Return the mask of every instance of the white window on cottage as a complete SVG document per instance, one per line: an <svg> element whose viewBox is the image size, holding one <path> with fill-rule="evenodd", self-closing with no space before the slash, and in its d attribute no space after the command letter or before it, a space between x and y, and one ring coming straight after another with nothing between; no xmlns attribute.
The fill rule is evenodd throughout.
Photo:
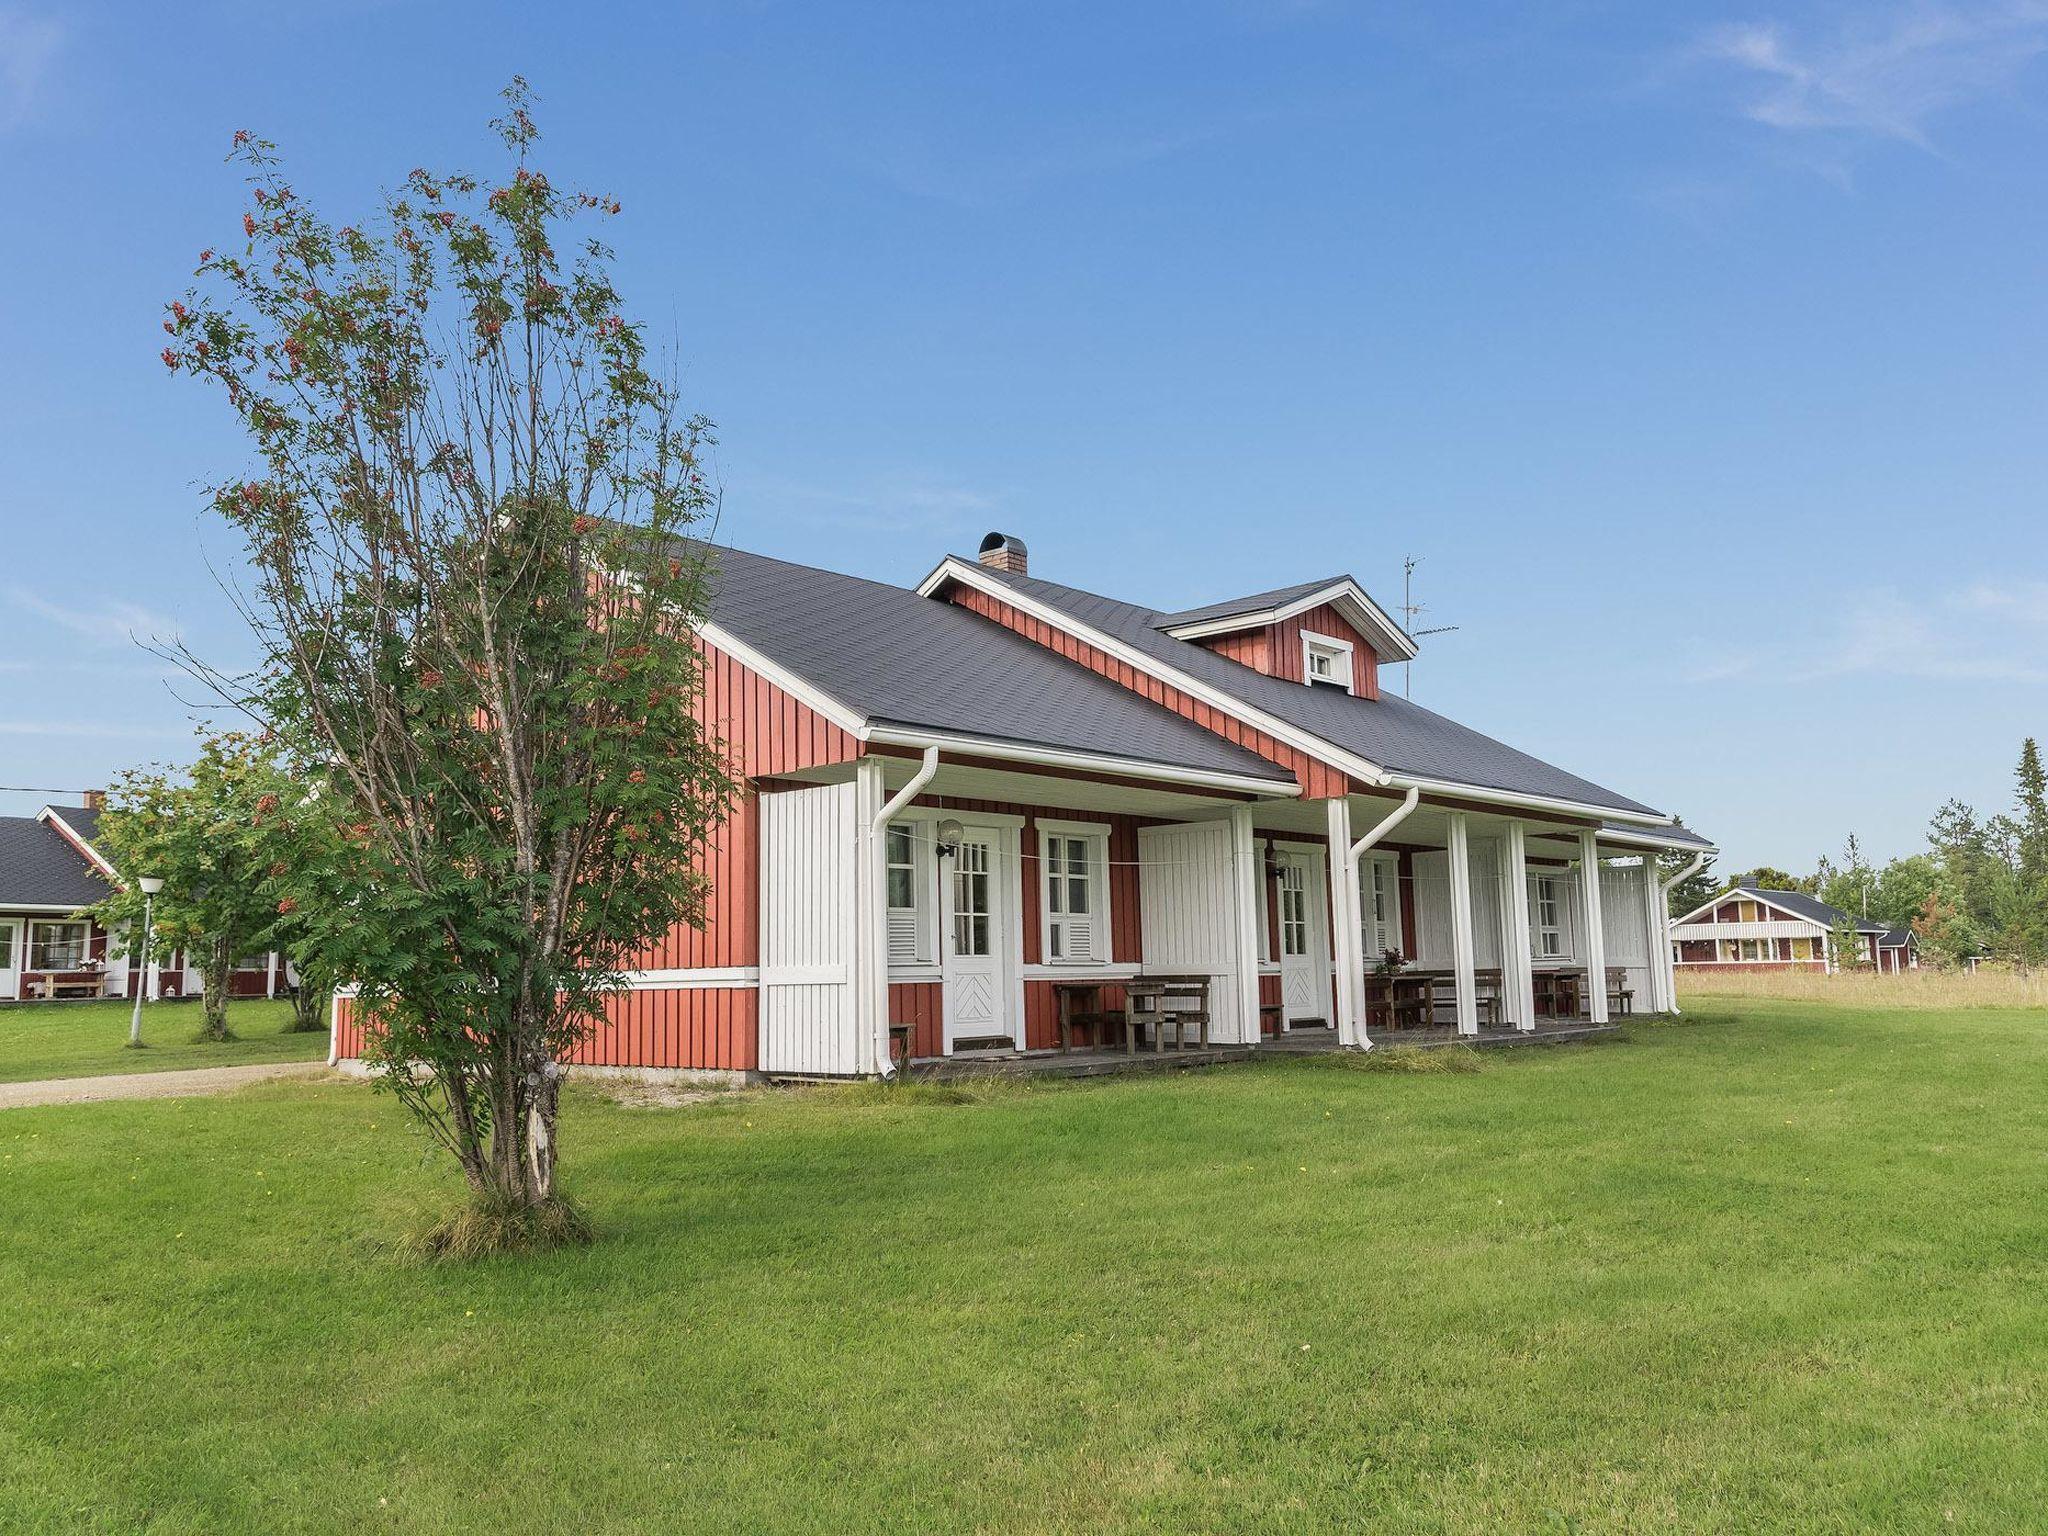
<svg viewBox="0 0 2048 1536"><path fill-rule="evenodd" d="M1388 950L1402 950L1398 864L1394 858L1373 857L1361 864L1361 924L1363 945L1368 966L1376 964Z"/></svg>
<svg viewBox="0 0 2048 1536"><path fill-rule="evenodd" d="M1565 959L1570 957L1569 912L1569 881L1563 876L1539 874L1529 877L1529 901L1532 955L1537 960Z"/></svg>
<svg viewBox="0 0 2048 1536"><path fill-rule="evenodd" d="M1304 681L1312 686L1327 686L1350 691L1353 683L1353 647L1350 642L1305 631L1301 635L1304 649L1303 668Z"/></svg>
<svg viewBox="0 0 2048 1536"><path fill-rule="evenodd" d="M929 874L931 846L928 828L901 822L890 824L885 837L884 855L886 870L886 926L889 964L909 965L931 962L933 884Z"/></svg>
<svg viewBox="0 0 2048 1536"><path fill-rule="evenodd" d="M89 956L89 925L82 921L41 921L30 924L28 969L38 971L67 971L81 969Z"/></svg>
<svg viewBox="0 0 2048 1536"><path fill-rule="evenodd" d="M1043 957L1048 964L1077 965L1107 963L1111 958L1108 888L1108 828L1090 823L1040 823L1040 859L1043 887Z"/></svg>

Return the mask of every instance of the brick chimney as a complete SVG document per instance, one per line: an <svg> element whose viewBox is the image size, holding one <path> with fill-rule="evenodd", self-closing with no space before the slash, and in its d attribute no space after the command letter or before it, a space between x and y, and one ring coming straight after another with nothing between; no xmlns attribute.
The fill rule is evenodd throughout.
<svg viewBox="0 0 2048 1536"><path fill-rule="evenodd" d="M82 798L82 805L84 809L96 811L104 809L107 798L106 790L98 789L88 789L81 792Z"/></svg>
<svg viewBox="0 0 2048 1536"><path fill-rule="evenodd" d="M982 540L978 555L979 563L995 570L1020 575L1028 575L1028 550L1023 542L1014 536L992 531Z"/></svg>

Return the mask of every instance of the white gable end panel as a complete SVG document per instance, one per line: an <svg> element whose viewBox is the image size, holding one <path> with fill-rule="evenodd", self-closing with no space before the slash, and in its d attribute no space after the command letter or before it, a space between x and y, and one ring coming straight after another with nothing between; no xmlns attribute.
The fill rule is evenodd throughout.
<svg viewBox="0 0 2048 1536"><path fill-rule="evenodd" d="M763 795L761 802L761 893L760 1066L762 1071L851 1076L859 1071L857 1025L852 981L855 955L855 785L847 783Z"/></svg>
<svg viewBox="0 0 2048 1536"><path fill-rule="evenodd" d="M1248 1036L1236 985L1236 895L1232 871L1230 823L1221 821L1143 828L1138 832L1142 875L1139 915L1146 972L1210 976L1211 1040L1240 1043L1256 1035L1257 1019L1250 1020Z"/></svg>

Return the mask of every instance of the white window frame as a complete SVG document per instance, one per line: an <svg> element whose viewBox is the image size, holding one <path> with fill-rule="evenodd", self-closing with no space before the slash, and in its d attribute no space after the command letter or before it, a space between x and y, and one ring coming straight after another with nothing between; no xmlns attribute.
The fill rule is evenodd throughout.
<svg viewBox="0 0 2048 1536"><path fill-rule="evenodd" d="M1115 963L1112 884L1109 878L1108 846L1112 828L1107 823L1045 819L1035 822L1038 838L1038 877L1041 964L1062 968L1098 967ZM1089 907L1084 923L1071 923L1072 914L1054 911L1052 847L1054 843L1079 842L1084 848ZM1072 931L1077 926L1087 930L1087 954L1077 957L1073 953ZM1066 880L1074 877L1064 868L1058 878Z"/></svg>
<svg viewBox="0 0 2048 1536"><path fill-rule="evenodd" d="M1403 938L1402 909L1398 855L1371 855L1360 861L1360 898L1361 938L1368 968L1378 964L1387 949L1399 951L1410 961Z"/></svg>
<svg viewBox="0 0 2048 1536"><path fill-rule="evenodd" d="M933 821L899 816L885 828L882 853L885 866L885 917L889 963L893 968L936 965L935 944L937 887L934 869ZM888 901L888 872L906 867L892 861L890 843L897 832L907 833L909 841L912 905L905 909ZM899 914L907 914L907 922L900 919Z"/></svg>
<svg viewBox="0 0 2048 1536"><path fill-rule="evenodd" d="M1303 682L1310 686L1322 685L1342 688L1346 692L1354 692L1355 664L1355 648L1352 642L1338 637L1321 634L1304 629L1301 633L1303 653ZM1328 661L1329 669L1319 675L1316 669L1318 659Z"/></svg>
<svg viewBox="0 0 2048 1536"><path fill-rule="evenodd" d="M1572 876L1563 872L1533 871L1529 874L1529 915L1531 956L1536 961L1570 960L1573 956L1572 907L1573 903ZM1551 888L1555 920L1545 923L1543 911L1545 885ZM1546 934L1555 934L1557 941L1554 948L1546 940Z"/></svg>
<svg viewBox="0 0 2048 1536"><path fill-rule="evenodd" d="M28 922L23 970L34 972L67 972L82 969L90 960L91 925L87 921L70 919L58 920L36 919ZM36 963L39 949L43 941L37 936L44 929L79 930L81 935L78 964L57 966Z"/></svg>

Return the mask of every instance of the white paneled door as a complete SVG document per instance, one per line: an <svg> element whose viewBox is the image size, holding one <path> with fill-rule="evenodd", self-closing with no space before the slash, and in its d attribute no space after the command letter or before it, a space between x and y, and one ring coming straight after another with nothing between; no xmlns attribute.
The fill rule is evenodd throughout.
<svg viewBox="0 0 2048 1536"><path fill-rule="evenodd" d="M1305 853L1281 853L1278 858L1278 907L1279 957L1283 1010L1288 1027L1312 1021L1327 1024L1333 1017L1329 1006L1330 966L1323 864L1321 856Z"/></svg>
<svg viewBox="0 0 2048 1536"><path fill-rule="evenodd" d="M12 918L0 918L0 998L15 999L18 993L21 936L19 924Z"/></svg>
<svg viewBox="0 0 2048 1536"><path fill-rule="evenodd" d="M955 853L941 861L945 1048L949 1053L957 1040L1014 1035L1003 956L1008 942L1005 890L1000 871L1001 837L995 829L968 827Z"/></svg>

